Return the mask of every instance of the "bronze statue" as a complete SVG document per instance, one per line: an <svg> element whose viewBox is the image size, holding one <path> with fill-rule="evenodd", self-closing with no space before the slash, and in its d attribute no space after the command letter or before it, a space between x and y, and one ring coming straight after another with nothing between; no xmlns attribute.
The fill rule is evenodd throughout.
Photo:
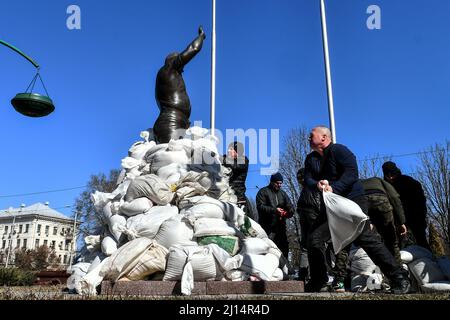
<svg viewBox="0 0 450 320"><path fill-rule="evenodd" d="M186 91L186 87L182 76L183 68L202 48L203 41L206 37L201 25L198 30L198 35L182 53L171 53L166 57L164 66L160 68L157 75L155 89L155 95L160 112L159 116L154 125L153 129L157 143L167 143L172 138L177 139L180 135L179 129L187 129L190 125L189 119L191 111L190 101Z"/></svg>

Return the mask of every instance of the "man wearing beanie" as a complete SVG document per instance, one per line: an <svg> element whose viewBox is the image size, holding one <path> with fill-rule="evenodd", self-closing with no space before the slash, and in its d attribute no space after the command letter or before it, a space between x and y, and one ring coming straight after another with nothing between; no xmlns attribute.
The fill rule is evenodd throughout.
<svg viewBox="0 0 450 320"><path fill-rule="evenodd" d="M259 222L261 226L278 247L281 251L286 259L288 258L289 248L286 231L286 219L293 217L294 210L288 196L281 188L284 179L280 173L276 173L271 176L269 185L259 190L256 197L256 202L259 218Z"/></svg>
<svg viewBox="0 0 450 320"><path fill-rule="evenodd" d="M346 146L332 143L330 130L324 126L317 126L310 131L309 141L312 152L305 158L305 183L308 187L325 192L332 192L349 199L358 204L364 213L368 215L368 206L363 187L359 179L356 157ZM406 271L400 265L382 242L380 237L367 220L360 235L354 240L354 244L363 248L374 263L379 266L384 275L390 280L393 293L403 294L409 292L410 282ZM314 224L308 238L308 256L311 280L308 284L308 291L322 291L328 280L327 271L325 261L325 243L331 237L325 210L322 209L319 217ZM337 291L345 290L343 281L346 274L346 263L348 247L336 253L336 275L333 284L333 289Z"/></svg>
<svg viewBox="0 0 450 320"><path fill-rule="evenodd" d="M426 230L427 226L426 217L427 213L426 200L422 186L418 181L407 175L403 175L395 163L391 161L387 161L382 166L384 177L385 180L391 183L400 196L400 199L403 207L406 220L406 225L411 232L415 240L418 245L430 250L428 242L426 238ZM400 241L401 250L404 245L402 245L402 241Z"/></svg>
<svg viewBox="0 0 450 320"><path fill-rule="evenodd" d="M246 192L246 179L248 172L249 162L248 158L244 154L244 149L243 144L237 141L235 141L228 146L227 155L222 156L222 163L224 167L231 169L229 177L229 184L237 197L239 207L243 208L246 215L255 220L255 216L252 209L253 209L245 194Z"/></svg>

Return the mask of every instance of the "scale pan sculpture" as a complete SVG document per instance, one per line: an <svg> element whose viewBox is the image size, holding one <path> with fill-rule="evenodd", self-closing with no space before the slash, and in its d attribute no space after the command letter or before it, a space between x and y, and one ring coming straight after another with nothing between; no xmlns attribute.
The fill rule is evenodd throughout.
<svg viewBox="0 0 450 320"><path fill-rule="evenodd" d="M157 143L165 143L169 142L171 138L176 139L184 135L184 130L190 127L191 104L186 89L185 83L182 76L184 66L196 56L202 48L203 42L206 37L201 26L198 30L198 35L183 52L179 53L175 52L168 55L165 60L165 64L160 69L157 75L155 87L155 96L160 112L159 116L155 122L153 127L153 131Z"/></svg>
<svg viewBox="0 0 450 320"><path fill-rule="evenodd" d="M33 117L41 117L46 116L54 111L55 109L53 102L49 96L47 90L39 73L40 66L30 57L25 54L20 50L12 45L0 39L0 44L1 44L11 49L19 54L33 64L36 68L37 72L33 79L27 88L24 93L18 93L11 101L12 105L16 111L26 116ZM35 83L38 78L39 78L45 90L47 95L43 95L36 93L32 93ZM28 88L30 90L28 93Z"/></svg>

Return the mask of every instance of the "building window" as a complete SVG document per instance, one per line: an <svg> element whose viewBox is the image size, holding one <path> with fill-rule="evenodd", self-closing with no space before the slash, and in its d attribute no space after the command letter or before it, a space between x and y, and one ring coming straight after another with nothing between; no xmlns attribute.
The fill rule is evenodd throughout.
<svg viewBox="0 0 450 320"><path fill-rule="evenodd" d="M20 245L21 239L17 239L17 241L16 248L20 248Z"/></svg>
<svg viewBox="0 0 450 320"><path fill-rule="evenodd" d="M49 226L47 226L49 225L45 226L45 234L48 235L49 235Z"/></svg>
<svg viewBox="0 0 450 320"><path fill-rule="evenodd" d="M41 230L41 226L42 225L38 224L37 231L38 234L40 234Z"/></svg>
<svg viewBox="0 0 450 320"><path fill-rule="evenodd" d="M7 234L8 232L8 226L5 226L4 233Z"/></svg>
<svg viewBox="0 0 450 320"><path fill-rule="evenodd" d="M64 255L63 259L63 263L66 264L67 262L67 255Z"/></svg>
<svg viewBox="0 0 450 320"><path fill-rule="evenodd" d="M23 224L19 225L19 233L22 233L23 225L21 225Z"/></svg>
<svg viewBox="0 0 450 320"><path fill-rule="evenodd" d="M4 250L6 247L6 240L3 240L2 247Z"/></svg>
<svg viewBox="0 0 450 320"><path fill-rule="evenodd" d="M39 239L36 239L35 242L35 248L38 248L39 246Z"/></svg>
<svg viewBox="0 0 450 320"><path fill-rule="evenodd" d="M52 249L55 249L56 243L55 239L54 241L53 239L51 246Z"/></svg>
<svg viewBox="0 0 450 320"><path fill-rule="evenodd" d="M63 250L63 242L61 241L59 245L59 250Z"/></svg>
<svg viewBox="0 0 450 320"><path fill-rule="evenodd" d="M26 249L27 247L27 239L24 239L23 242L23 248Z"/></svg>
<svg viewBox="0 0 450 320"><path fill-rule="evenodd" d="M58 255L58 262L61 263L61 260L62 256L60 255Z"/></svg>
<svg viewBox="0 0 450 320"><path fill-rule="evenodd" d="M25 227L25 233L28 233L29 231L29 224L26 224Z"/></svg>
<svg viewBox="0 0 450 320"><path fill-rule="evenodd" d="M57 235L57 229L59 228L55 227L53 229L53 235Z"/></svg>
<svg viewBox="0 0 450 320"><path fill-rule="evenodd" d="M44 241L43 245L46 246L48 246L48 240L44 240Z"/></svg>
<svg viewBox="0 0 450 320"><path fill-rule="evenodd" d="M70 241L66 241L65 246L65 250L68 251L69 249L69 247Z"/></svg>

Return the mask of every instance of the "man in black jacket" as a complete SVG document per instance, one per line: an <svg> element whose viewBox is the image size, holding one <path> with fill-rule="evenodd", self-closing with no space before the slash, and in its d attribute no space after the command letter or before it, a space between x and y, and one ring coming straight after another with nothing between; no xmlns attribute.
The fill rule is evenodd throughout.
<svg viewBox="0 0 450 320"><path fill-rule="evenodd" d="M426 236L426 230L427 226L426 217L427 213L426 200L422 186L418 181L407 175L403 175L394 162L388 161L383 164L382 168L384 175L384 179L393 185L393 186L400 196L406 220L406 225L411 232L415 239L417 244L429 250L430 248Z"/></svg>
<svg viewBox="0 0 450 320"><path fill-rule="evenodd" d="M255 219L255 216L253 212L252 207L245 194L246 192L246 179L248 172L249 162L248 158L244 154L244 149L243 144L237 141L235 141L228 146L227 155L223 155L222 162L223 166L231 169L229 180L229 184L237 197L237 203L239 207L243 207L245 212L250 218Z"/></svg>
<svg viewBox="0 0 450 320"><path fill-rule="evenodd" d="M310 133L309 140L312 151L305 160L305 179L306 185L319 191L332 192L352 200L359 205L364 213L368 213L368 206L363 187L358 178L358 171L356 157L346 146L332 143L330 130L323 126L316 126ZM378 234L373 230L368 220L361 233L354 241L355 244L361 246L372 260L391 281L391 285L393 293L407 293L411 287L406 271L398 264L393 256L382 242ZM316 223L308 239L308 253L311 276L309 291L319 291L325 285L328 280L324 258L325 242L331 237L326 217L326 213L323 209L321 213L323 223ZM339 279L334 285L339 285L339 289L343 288L343 283L338 283L344 279ZM344 270L345 263L337 267Z"/></svg>
<svg viewBox="0 0 450 320"><path fill-rule="evenodd" d="M286 259L288 258L289 248L286 231L286 219L293 217L294 210L288 196L281 188L284 179L280 173L276 173L271 176L269 185L259 190L256 197L256 202L259 218L259 222L261 226L266 232L271 240L276 244L283 254Z"/></svg>

